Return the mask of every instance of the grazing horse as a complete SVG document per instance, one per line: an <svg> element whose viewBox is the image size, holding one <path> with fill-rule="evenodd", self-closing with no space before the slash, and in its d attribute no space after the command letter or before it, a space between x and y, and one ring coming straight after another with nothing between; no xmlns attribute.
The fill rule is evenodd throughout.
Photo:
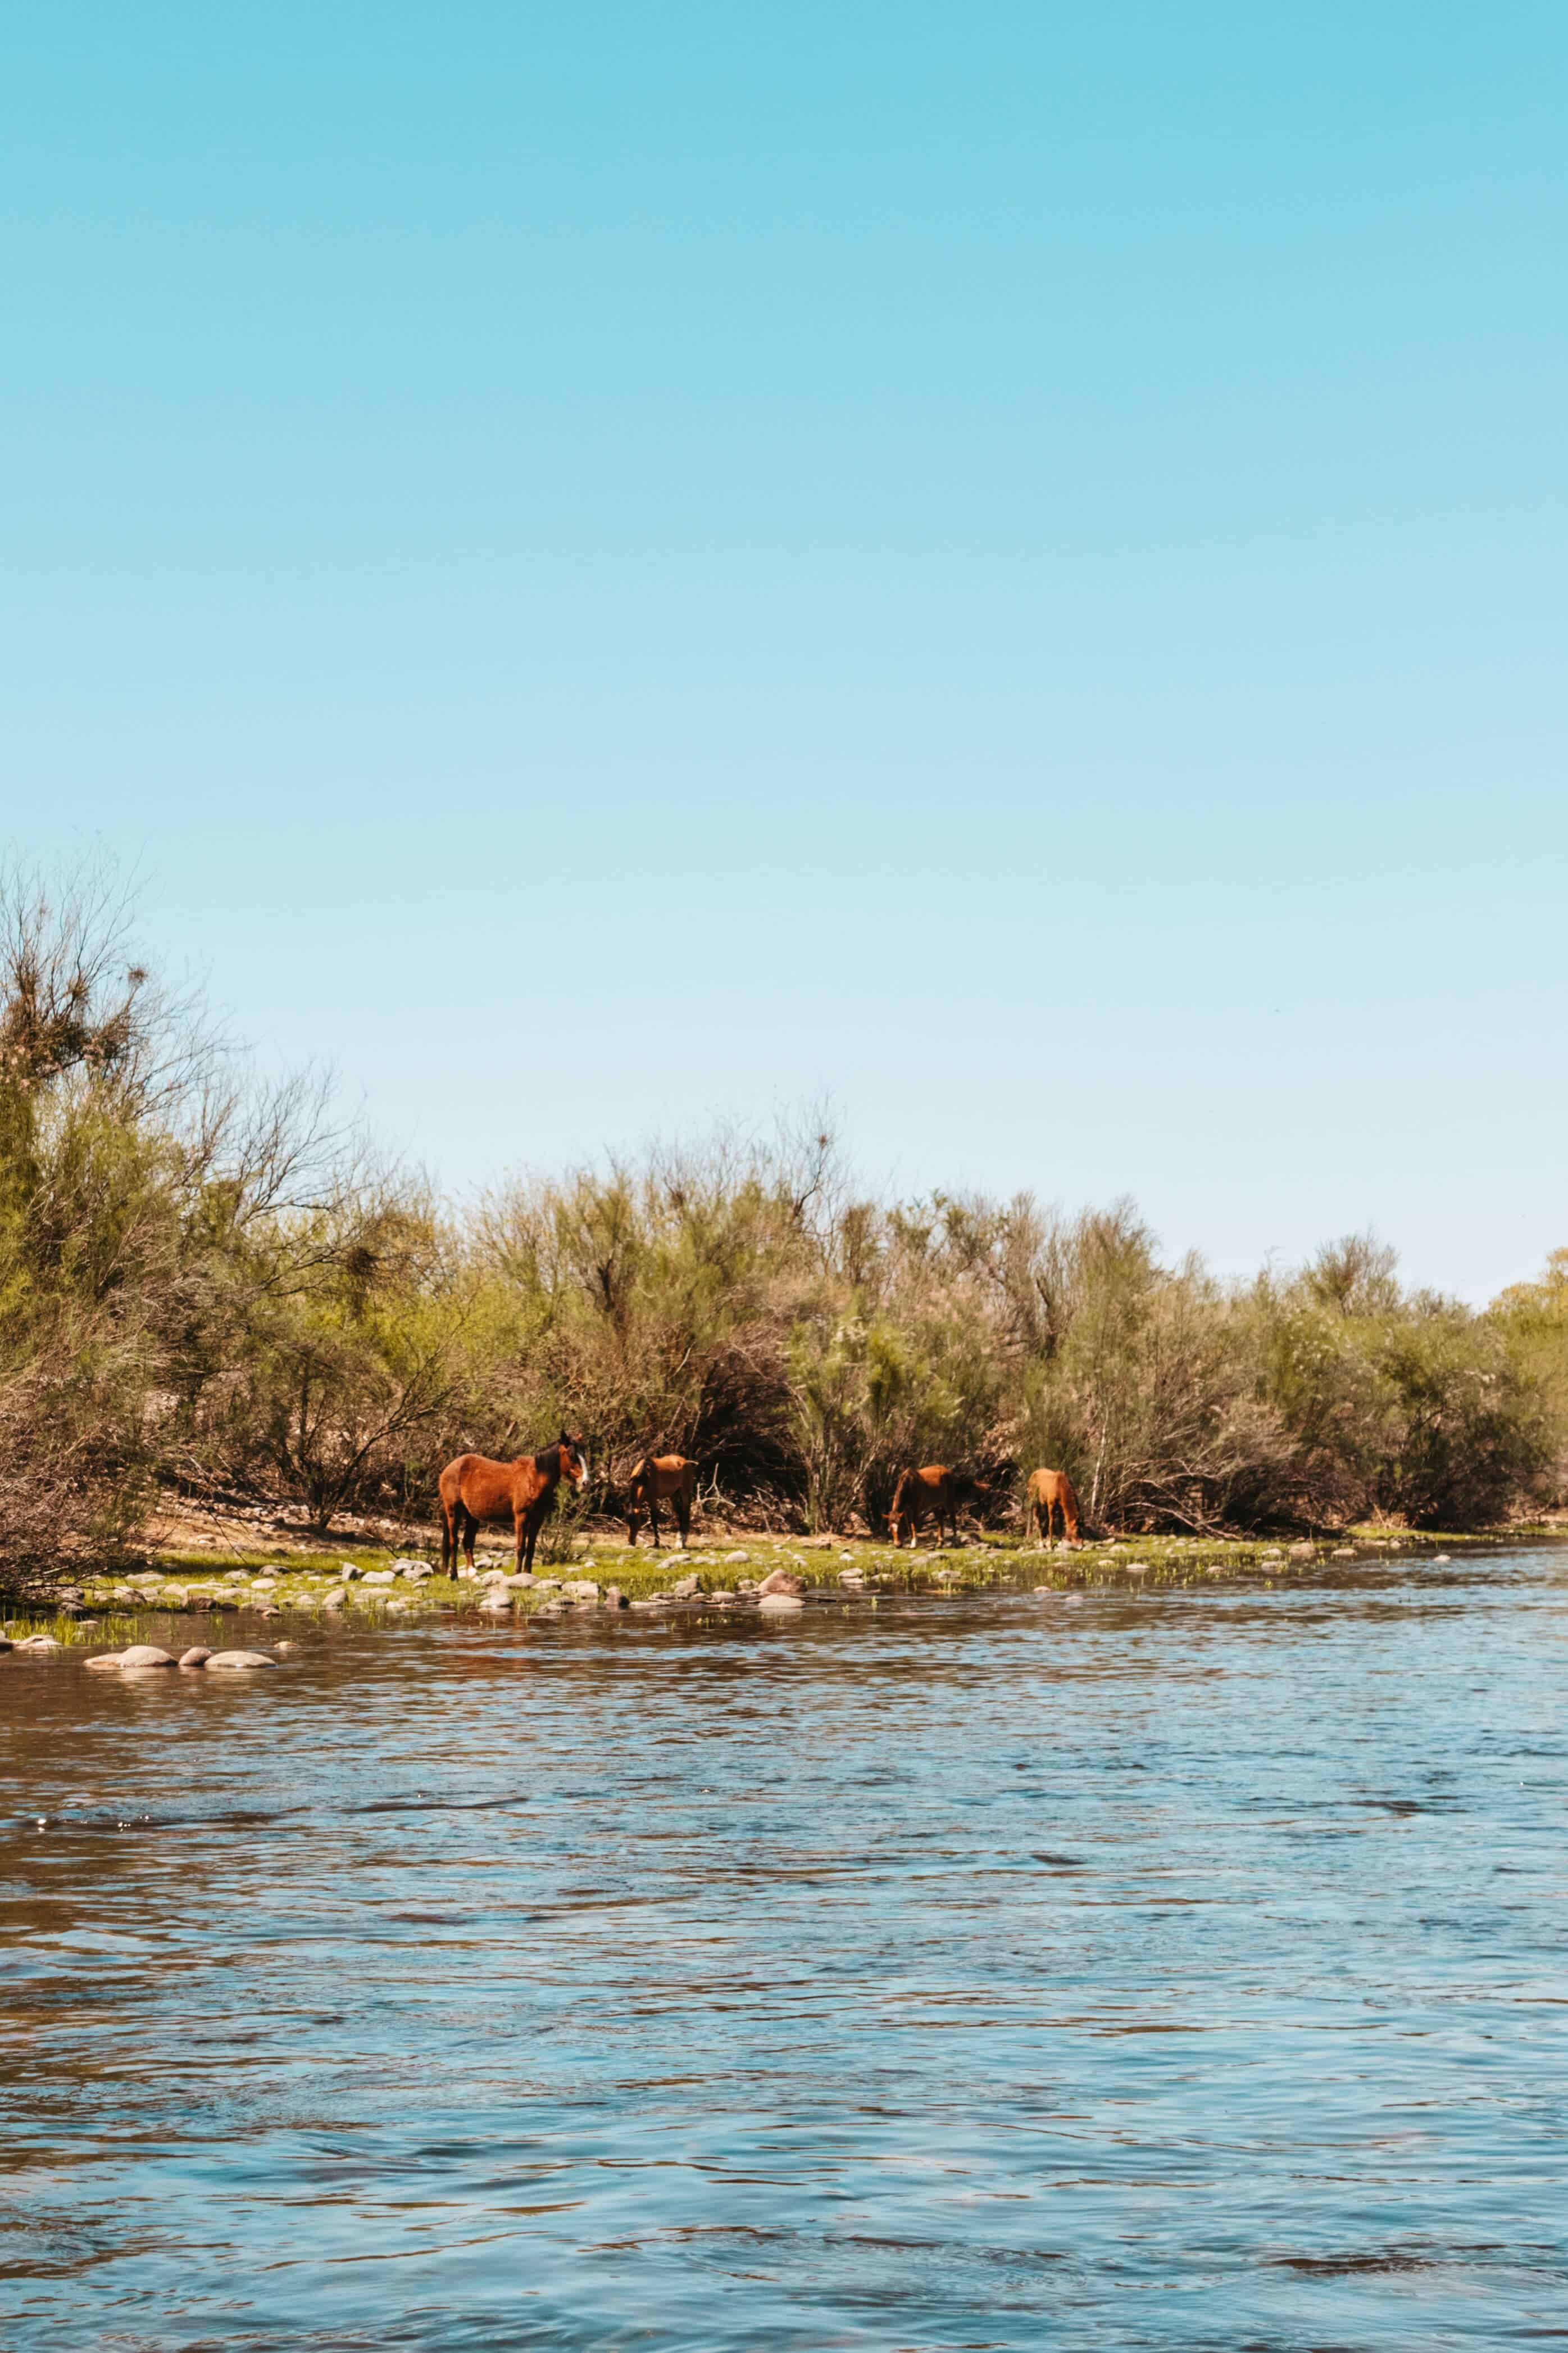
<svg viewBox="0 0 1568 2353"><path fill-rule="evenodd" d="M557 1441L539 1453L507 1462L468 1452L455 1459L441 1472L438 1485L442 1514L442 1565L455 1581L458 1574L458 1553L460 1545L470 1573L474 1566L474 1540L479 1522L512 1519L517 1568L531 1572L537 1533L554 1504L557 1486L563 1476L572 1489L581 1489L586 1473L583 1441L563 1430Z"/></svg>
<svg viewBox="0 0 1568 2353"><path fill-rule="evenodd" d="M1052 1542L1053 1510L1060 1508L1064 1543L1077 1544L1079 1532L1079 1511L1077 1494L1067 1472L1039 1467L1031 1472L1027 1482L1025 1518L1025 1535L1034 1533L1043 1536L1047 1546Z"/></svg>
<svg viewBox="0 0 1568 2353"><path fill-rule="evenodd" d="M962 1482L948 1466L938 1464L903 1471L897 1483L889 1517L890 1539L895 1548L902 1546L902 1532L907 1526L910 1549L914 1546L916 1526L933 1514L937 1520L939 1549L943 1540L943 1523L951 1525L955 1544L957 1540L956 1514L961 1489L966 1490L971 1482Z"/></svg>
<svg viewBox="0 0 1568 2353"><path fill-rule="evenodd" d="M652 1530L654 1548L659 1548L658 1502L669 1504L678 1526L681 1548L687 1548L698 1476L698 1463L678 1454L643 1457L629 1474L626 1512L629 1546L636 1546L641 1516L645 1509Z"/></svg>

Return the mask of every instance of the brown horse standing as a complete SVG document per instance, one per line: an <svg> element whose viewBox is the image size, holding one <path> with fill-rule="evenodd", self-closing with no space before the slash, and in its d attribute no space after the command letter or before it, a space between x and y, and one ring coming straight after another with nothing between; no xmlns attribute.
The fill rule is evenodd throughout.
<svg viewBox="0 0 1568 2353"><path fill-rule="evenodd" d="M1025 1516L1025 1533L1042 1535L1048 1546L1052 1540L1054 1509L1060 1509L1064 1543L1078 1543L1079 1528L1079 1503L1072 1482L1066 1472L1039 1467L1031 1472L1027 1484Z"/></svg>
<svg viewBox="0 0 1568 2353"><path fill-rule="evenodd" d="M459 1545L471 1572L474 1566L474 1540L479 1522L512 1519L518 1571L531 1570L538 1531L553 1505L558 1484L563 1476L573 1489L580 1489L586 1474L583 1441L563 1430L557 1441L541 1453L505 1462L470 1452L455 1459L441 1472L438 1486L442 1513L442 1566L455 1580Z"/></svg>
<svg viewBox="0 0 1568 2353"><path fill-rule="evenodd" d="M953 1541L957 1541L956 1514L961 1482L948 1466L937 1464L905 1471L899 1479L889 1513L889 1535L895 1549L902 1545L902 1530L908 1527L910 1546L913 1548L917 1525L932 1515L937 1519L939 1548L943 1540L944 1522L952 1526Z"/></svg>
<svg viewBox="0 0 1568 2353"><path fill-rule="evenodd" d="M691 1512L696 1492L698 1471L697 1462L678 1454L645 1457L635 1466L628 1479L626 1512L628 1545L635 1547L642 1513L646 1510L652 1531L654 1548L659 1548L658 1502L667 1502L670 1506L679 1529L681 1548L688 1546Z"/></svg>

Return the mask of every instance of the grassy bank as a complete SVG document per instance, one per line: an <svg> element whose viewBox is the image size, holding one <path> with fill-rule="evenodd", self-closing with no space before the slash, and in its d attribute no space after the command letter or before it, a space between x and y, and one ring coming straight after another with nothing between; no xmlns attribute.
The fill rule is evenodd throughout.
<svg viewBox="0 0 1568 2353"><path fill-rule="evenodd" d="M1102 1588L1152 1590L1304 1582L1315 1577L1437 1560L1563 1532L1546 1527L1432 1535L1363 1528L1335 1539L1284 1545L1259 1540L1145 1536L1046 1551L1005 1536L913 1553L870 1542L812 1547L789 1539L756 1538L654 1552L609 1540L582 1542L570 1561L540 1570L532 1586L508 1591L514 1619L604 1609L612 1587L636 1604L668 1597L670 1609L700 1608L705 1598L743 1595L776 1567L790 1569L817 1600L890 1593L942 1594ZM491 1586L438 1574L383 1580L396 1560L431 1566L426 1555L360 1547L287 1558L261 1550L215 1573L211 1556L164 1556L156 1567L81 1581L82 1620L42 1609L8 1620L7 1635L49 1632L65 1646L100 1649L146 1637L150 1621L232 1612L257 1636L255 1621L310 1619L361 1626L390 1626L453 1614L474 1614ZM495 1549L478 1555L480 1574L512 1571L510 1552ZM563 1588L576 1580L594 1580L602 1598L574 1600ZM672 1588L693 1576L697 1593L676 1597Z"/></svg>

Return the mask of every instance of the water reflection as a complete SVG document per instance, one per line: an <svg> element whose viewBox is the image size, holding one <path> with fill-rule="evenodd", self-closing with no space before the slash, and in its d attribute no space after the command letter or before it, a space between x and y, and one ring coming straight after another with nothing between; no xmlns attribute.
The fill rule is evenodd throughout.
<svg viewBox="0 0 1568 2353"><path fill-rule="evenodd" d="M74 1662L0 1661L5 1926L0 2342L71 2347L1216 2347L1490 2345L1561 2327L1568 2266L1562 2208L1564 1570L1559 1554L1279 1591L850 1604L788 1622L321 1631L275 1677L89 1679Z"/></svg>

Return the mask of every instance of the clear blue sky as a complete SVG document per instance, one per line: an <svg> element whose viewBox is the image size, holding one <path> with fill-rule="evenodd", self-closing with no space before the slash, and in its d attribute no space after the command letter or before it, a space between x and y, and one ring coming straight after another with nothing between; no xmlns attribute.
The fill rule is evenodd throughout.
<svg viewBox="0 0 1568 2353"><path fill-rule="evenodd" d="M0 35L4 831L36 854L101 839L145 870L147 945L169 967L193 966L270 1061L325 1055L381 1129L454 1186L830 1091L857 1161L901 1187L1026 1185L1068 1205L1131 1190L1173 1250L1196 1244L1226 1271L1373 1221L1419 1276L1480 1297L1568 1240L1563 744L1568 16L1560 5L16 5Z"/></svg>

